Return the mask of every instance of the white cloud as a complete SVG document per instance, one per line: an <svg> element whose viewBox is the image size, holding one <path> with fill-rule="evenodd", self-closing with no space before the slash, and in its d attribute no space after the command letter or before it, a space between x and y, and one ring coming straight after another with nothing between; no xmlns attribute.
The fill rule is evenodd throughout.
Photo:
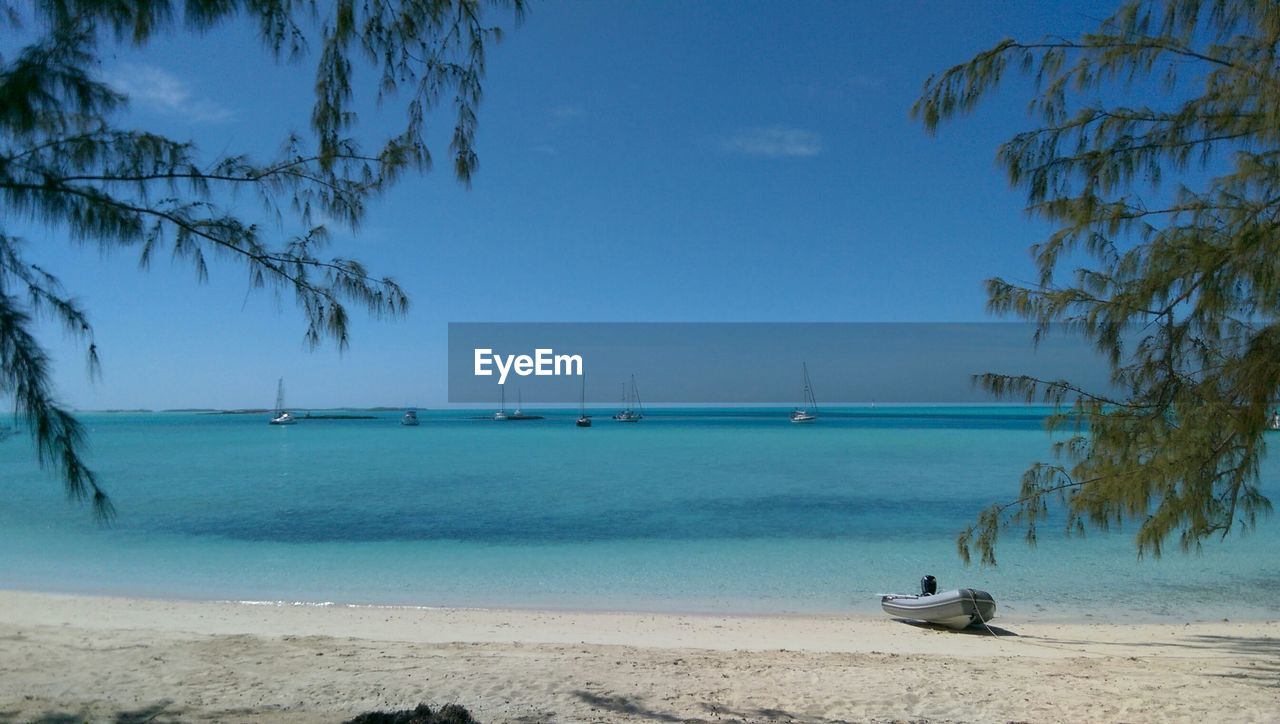
<svg viewBox="0 0 1280 724"><path fill-rule="evenodd" d="M822 139L817 133L803 129L778 126L773 127L744 129L725 139L722 143L722 148L730 152L774 158L795 157L808 157L818 155L823 149Z"/></svg>
<svg viewBox="0 0 1280 724"><path fill-rule="evenodd" d="M143 64L127 63L117 66L105 74L105 81L115 89L128 96L131 102L163 114L182 117L190 121L212 123L226 122L234 116L230 110L210 100L196 97L186 82L169 72L160 68Z"/></svg>

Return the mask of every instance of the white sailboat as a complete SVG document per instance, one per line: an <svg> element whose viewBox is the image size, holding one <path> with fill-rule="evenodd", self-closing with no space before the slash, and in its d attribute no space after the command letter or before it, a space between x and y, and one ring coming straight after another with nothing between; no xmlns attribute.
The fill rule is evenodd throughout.
<svg viewBox="0 0 1280 724"><path fill-rule="evenodd" d="M580 407L580 415L576 422L576 427L592 427L592 421L591 416L587 415L585 409L585 372L582 377L582 389Z"/></svg>
<svg viewBox="0 0 1280 724"><path fill-rule="evenodd" d="M406 426L419 426L420 422L417 415L416 409L410 408L404 414L401 419L401 425Z"/></svg>
<svg viewBox="0 0 1280 724"><path fill-rule="evenodd" d="M803 377L802 405L792 411L790 418L791 423L814 423L818 417L816 400L814 396L807 370L807 363L802 363Z"/></svg>
<svg viewBox="0 0 1280 724"><path fill-rule="evenodd" d="M283 378L279 378L275 408L272 417L268 423L272 425L291 425L296 423L296 419L285 407L283 383Z"/></svg>
<svg viewBox="0 0 1280 724"><path fill-rule="evenodd" d="M505 385L500 385L501 395L501 403L500 410L494 413L493 419L497 421L504 421L509 418L505 409Z"/></svg>
<svg viewBox="0 0 1280 724"><path fill-rule="evenodd" d="M518 389L518 396L517 407L514 412L506 418L510 420L516 420L535 419L535 416L527 415L523 412L522 405L522 391Z"/></svg>
<svg viewBox="0 0 1280 724"><path fill-rule="evenodd" d="M643 409L639 396L634 374L631 377L631 387L629 393L625 384L623 386L623 403L624 409L613 416L613 420L624 422L637 422L644 418Z"/></svg>

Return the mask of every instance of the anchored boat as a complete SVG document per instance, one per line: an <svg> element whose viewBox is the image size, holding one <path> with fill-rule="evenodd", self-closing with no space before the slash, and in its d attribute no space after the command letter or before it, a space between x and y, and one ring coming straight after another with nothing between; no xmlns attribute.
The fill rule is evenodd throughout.
<svg viewBox="0 0 1280 724"><path fill-rule="evenodd" d="M275 409L269 423L271 425L291 425L296 424L296 418L285 407L283 382L283 378L279 378L278 383L277 395Z"/></svg>
<svg viewBox="0 0 1280 724"><path fill-rule="evenodd" d="M807 370L807 363L802 363L803 376L802 401L801 406L794 409L790 416L790 422L800 424L813 423L818 419L816 399L814 395Z"/></svg>
<svg viewBox="0 0 1280 724"><path fill-rule="evenodd" d="M585 374L582 375L582 389L580 407L580 415L576 422L577 427L592 427L592 417L586 414L585 405Z"/></svg>
<svg viewBox="0 0 1280 724"><path fill-rule="evenodd" d="M505 385L500 385L501 397L501 403L500 410L493 414L493 419L497 421L505 421L508 419L508 415L505 409Z"/></svg>
<svg viewBox="0 0 1280 724"><path fill-rule="evenodd" d="M635 380L634 373L631 377L631 387L629 392L624 382L623 387L623 404L624 408L613 416L614 420L622 422L637 422L644 418L643 410Z"/></svg>
<svg viewBox="0 0 1280 724"><path fill-rule="evenodd" d="M542 419L540 416L528 415L523 412L522 405L522 391L518 389L518 400L516 410L507 416L507 420L514 421L523 420Z"/></svg>

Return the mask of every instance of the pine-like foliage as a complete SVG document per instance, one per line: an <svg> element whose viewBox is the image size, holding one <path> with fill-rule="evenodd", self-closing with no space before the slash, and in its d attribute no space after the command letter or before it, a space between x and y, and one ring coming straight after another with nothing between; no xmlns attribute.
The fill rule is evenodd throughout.
<svg viewBox="0 0 1280 724"><path fill-rule="evenodd" d="M1088 336L1110 359L1115 395L1080 389L1067 382L984 374L978 380L997 396L1047 401L1060 409L1049 425L1070 435L1055 447L1055 460L1027 470L1017 500L989 508L957 541L966 562L975 546L983 563L994 564L998 535L1009 525L1023 526L1030 543L1054 504L1065 510L1068 534L1135 523L1138 554L1159 555L1174 537L1183 551L1197 550L1205 539L1251 528L1272 506L1259 490L1259 463L1280 377L1280 3L1218 0L1127 2L1095 31L1075 40L1049 39L1029 44L1008 40L927 81L913 112L929 129L970 110L1012 69L1034 76L1036 91L1029 108L1043 126L1017 135L999 149L998 159L1014 185L1027 189L1030 212L1052 223L1055 233L1032 249L1040 278L1030 286L993 278L988 284L990 310L1036 321L1041 334L1057 324Z"/></svg>
<svg viewBox="0 0 1280 724"><path fill-rule="evenodd" d="M16 222L44 225L83 245L135 250L143 267L159 252L190 261L202 280L211 259L242 265L251 285L293 294L307 319L305 339L313 347L326 338L347 346L348 303L364 307L376 316L403 314L409 300L393 279L371 275L357 260L320 257L327 236L316 215L356 228L368 202L407 172L424 172L432 162L423 135L428 113L447 103L454 117L450 151L456 177L468 184L477 164L474 141L487 44L500 39L500 28L485 25L483 10L494 5L520 19L524 0L337 0L321 3L293 0L48 0L21 7L0 1L0 48L15 48L0 55L0 397L12 397L16 415L31 434L41 463L56 468L72 498L92 500L97 515L111 516L110 502L83 461L84 432L72 415L55 401L50 381L50 362L31 330L36 316L52 316L85 341L91 372L98 368L92 330L84 311L51 273L24 260L23 241L12 233ZM192 143L121 125L126 98L96 76L100 46L114 42L142 46L155 36L187 27L199 32L236 20L252 21L275 58L305 59L317 40L311 132L285 138L278 159L256 160L240 153L204 159ZM405 108L404 130L366 150L350 135L355 129L353 75L364 62L379 76L378 100L398 98ZM248 217L237 199L252 197L264 211L262 218ZM289 226L308 229L294 238L274 238L268 230Z"/></svg>

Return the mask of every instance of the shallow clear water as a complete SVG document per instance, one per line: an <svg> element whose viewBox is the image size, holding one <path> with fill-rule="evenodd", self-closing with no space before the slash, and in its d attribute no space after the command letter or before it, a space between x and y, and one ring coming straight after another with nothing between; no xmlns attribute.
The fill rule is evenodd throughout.
<svg viewBox="0 0 1280 724"><path fill-rule="evenodd" d="M1250 536L1207 545L1203 555L1139 561L1127 531L1064 541L1055 527L1042 528L1040 547L1030 550L1010 532L997 569L964 568L955 553L954 536L985 506L1011 497L1026 466L1049 452L1039 410L1020 408L880 408L828 411L816 426L791 426L782 410L655 410L640 424L614 423L603 410L590 430L573 427L574 411L550 411L546 420L496 423L462 412L421 412L421 427L401 427L398 413L380 413L377 420L304 421L293 427L269 427L263 415L85 414L93 446L92 461L120 514L110 528L94 524L85 506L67 504L53 478L37 469L21 435L0 443L0 587L193 598L426 605L747 612L873 612L876 592L911 592L922 574L933 573L944 587L970 586L989 590L1000 601L1002 615L1197 619L1280 615L1280 522L1269 520ZM1264 492L1279 470L1268 461Z"/></svg>

